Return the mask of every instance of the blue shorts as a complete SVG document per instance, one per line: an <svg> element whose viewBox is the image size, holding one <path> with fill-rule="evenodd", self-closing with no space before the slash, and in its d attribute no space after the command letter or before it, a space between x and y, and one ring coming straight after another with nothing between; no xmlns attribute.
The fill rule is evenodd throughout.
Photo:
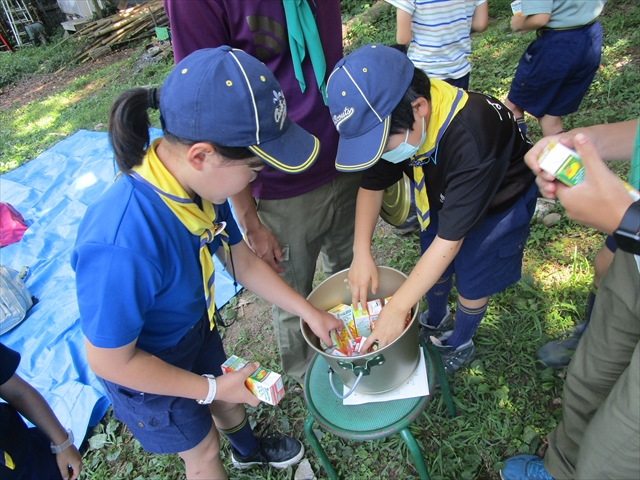
<svg viewBox="0 0 640 480"><path fill-rule="evenodd" d="M469 85L470 75L468 72L466 75L457 79L449 79L451 78L444 79L445 82L453 86L467 90L469 89Z"/></svg>
<svg viewBox="0 0 640 480"><path fill-rule="evenodd" d="M477 300L499 292L516 283L521 277L523 249L530 231L530 221L534 213L538 189L534 182L525 193L505 212L487 216L481 225L467 234L457 255L443 275L443 278L455 273L456 288L461 296L469 300ZM432 210L430 223L426 230L420 233L421 252L424 252L431 244L435 238L438 226L438 212Z"/></svg>
<svg viewBox="0 0 640 480"><path fill-rule="evenodd" d="M202 442L211 429L213 422L208 406L199 404L192 399L144 393L100 379L113 405L115 418L126 424L134 436L146 451L153 453L179 453L193 448ZM220 366L226 359L221 339L217 327L211 332L206 313L176 345L154 355L166 362L197 374L209 373L219 377L222 373Z"/></svg>
<svg viewBox="0 0 640 480"><path fill-rule="evenodd" d="M537 39L530 44L520 60L508 94L508 99L517 106L538 118L548 114L554 116L563 116L577 111L582 100L589 87L600 64L602 44L602 33L600 22L596 22L581 28L566 30L539 30Z"/></svg>

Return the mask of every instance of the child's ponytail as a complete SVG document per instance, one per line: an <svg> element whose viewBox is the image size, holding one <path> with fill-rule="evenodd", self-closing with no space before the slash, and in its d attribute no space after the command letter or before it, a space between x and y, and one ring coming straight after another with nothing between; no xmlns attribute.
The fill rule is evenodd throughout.
<svg viewBox="0 0 640 480"><path fill-rule="evenodd" d="M151 124L147 112L149 108L158 109L158 89L133 88L121 93L114 101L109 112L108 125L109 142L114 152L114 157L120 171L128 174L132 168L141 164L147 147L150 143L149 130Z"/></svg>

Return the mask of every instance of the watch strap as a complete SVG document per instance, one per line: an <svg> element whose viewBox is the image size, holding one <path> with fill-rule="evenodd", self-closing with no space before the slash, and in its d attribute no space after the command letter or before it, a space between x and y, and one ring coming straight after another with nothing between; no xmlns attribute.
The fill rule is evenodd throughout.
<svg viewBox="0 0 640 480"><path fill-rule="evenodd" d="M57 454L63 451L72 445L74 441L74 437L73 433L71 429L66 429L68 436L66 441L59 445L54 445L52 442L50 446L52 454Z"/></svg>

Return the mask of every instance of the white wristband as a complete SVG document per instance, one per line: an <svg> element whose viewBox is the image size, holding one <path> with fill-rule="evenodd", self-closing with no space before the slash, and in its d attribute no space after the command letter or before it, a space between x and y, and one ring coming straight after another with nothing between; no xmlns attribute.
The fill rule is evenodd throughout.
<svg viewBox="0 0 640 480"><path fill-rule="evenodd" d="M204 399L197 400L198 403L207 405L211 403L215 398L217 391L217 384L216 380L214 376L210 374L202 374L203 377L207 378L209 384L209 388L208 393L206 398Z"/></svg>
<svg viewBox="0 0 640 480"><path fill-rule="evenodd" d="M74 441L74 438L73 433L71 429L67 429L68 437L66 441L59 445L54 445L52 441L50 447L53 454L57 454L63 451L72 445Z"/></svg>

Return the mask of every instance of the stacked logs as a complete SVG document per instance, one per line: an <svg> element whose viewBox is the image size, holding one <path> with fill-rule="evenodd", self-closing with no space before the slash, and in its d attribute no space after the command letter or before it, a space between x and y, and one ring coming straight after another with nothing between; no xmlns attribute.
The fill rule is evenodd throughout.
<svg viewBox="0 0 640 480"><path fill-rule="evenodd" d="M156 36L156 27L163 28L170 25L161 0L150 0L130 8L121 11L114 15L83 24L74 35L64 40L73 39L81 45L78 62L84 62L105 55L118 48L139 40Z"/></svg>

